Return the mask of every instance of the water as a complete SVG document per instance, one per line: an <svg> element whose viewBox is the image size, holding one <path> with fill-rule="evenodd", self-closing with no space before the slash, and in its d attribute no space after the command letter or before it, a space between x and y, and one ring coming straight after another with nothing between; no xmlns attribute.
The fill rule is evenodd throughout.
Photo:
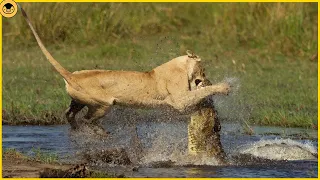
<svg viewBox="0 0 320 180"><path fill-rule="evenodd" d="M19 151L24 153L31 154L33 150L39 148L45 152L53 152L60 156L64 157L75 152L72 146L70 146L70 141L68 136L69 130L69 126L3 126L2 139L2 144L3 148L14 148Z"/></svg>
<svg viewBox="0 0 320 180"><path fill-rule="evenodd" d="M133 172L131 167L118 166L114 167L103 165L99 168L102 170L106 169L110 172L123 173L127 176L134 177L317 177L318 172L317 149L317 132L296 128L286 128L254 127L255 136L245 135L241 130L240 126L236 124L222 124L221 139L224 149L228 156L229 165L218 165L214 158L202 157L190 157L187 152L187 123L184 121L147 122L143 121L141 122L136 122L137 128L137 133L141 141L143 149L143 155L138 170ZM3 148L14 148L25 153L32 154L32 148L39 148L45 151L53 152L60 156L62 161L78 161L79 159L74 155L80 150L105 148L106 147L124 147L130 150L131 154L135 154L134 143L131 137L132 131L132 124L112 123L108 122L106 128L111 132L113 136L112 140L91 139L85 136L76 136L78 142L74 143L74 138L69 137L69 126L3 126Z"/></svg>

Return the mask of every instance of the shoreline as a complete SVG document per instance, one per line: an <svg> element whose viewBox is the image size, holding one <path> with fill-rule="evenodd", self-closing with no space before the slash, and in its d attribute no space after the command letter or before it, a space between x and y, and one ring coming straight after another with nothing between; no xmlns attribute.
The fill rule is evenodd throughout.
<svg viewBox="0 0 320 180"><path fill-rule="evenodd" d="M15 121L11 120L7 120L3 118L2 119L2 125L11 126L50 126L65 125L69 125L66 119L59 119L59 121L53 120L47 120L35 119L21 120ZM316 126L289 126L278 124L272 124L258 123L252 122L254 123L244 123L244 130L246 131L250 131L251 127L256 126L276 127L281 128L299 128L316 130L319 128ZM225 122L227 121L222 119L222 120L220 121ZM176 118L180 121L179 117Z"/></svg>
<svg viewBox="0 0 320 180"><path fill-rule="evenodd" d="M31 157L23 154L19 152L14 149L8 149L2 153L2 157L3 161L3 165L2 174L3 178L104 178L119 177L123 177L122 173L120 176L115 175L111 175L107 173L99 171L93 170L85 164L60 163L59 161L46 162L45 160L38 159L35 157Z"/></svg>

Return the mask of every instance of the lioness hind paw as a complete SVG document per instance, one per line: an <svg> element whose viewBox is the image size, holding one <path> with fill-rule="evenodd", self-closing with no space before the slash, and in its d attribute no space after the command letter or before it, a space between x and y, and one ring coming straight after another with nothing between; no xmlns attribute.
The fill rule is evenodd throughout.
<svg viewBox="0 0 320 180"><path fill-rule="evenodd" d="M108 131L107 131L102 127L98 125L92 124L88 124L88 127L92 130L94 134L99 136L102 137L108 137L111 133Z"/></svg>

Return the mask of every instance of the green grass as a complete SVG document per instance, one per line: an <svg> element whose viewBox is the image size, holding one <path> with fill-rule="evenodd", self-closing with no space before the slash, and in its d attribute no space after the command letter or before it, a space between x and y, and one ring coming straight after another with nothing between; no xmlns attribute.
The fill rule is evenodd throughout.
<svg viewBox="0 0 320 180"><path fill-rule="evenodd" d="M32 152L34 155L30 158L33 160L45 163L53 163L58 162L58 155L54 153L46 152L45 152L39 148L34 148L33 147Z"/></svg>
<svg viewBox="0 0 320 180"><path fill-rule="evenodd" d="M41 162L44 163L54 163L58 162L58 157L57 155L53 153L45 152L39 148L33 148L32 151L32 155L30 155L30 156L20 152L13 148L5 148L3 151L3 155L2 153L3 158L16 158L28 160Z"/></svg>
<svg viewBox="0 0 320 180"><path fill-rule="evenodd" d="M25 155L13 148L5 148L4 150L3 148L2 157L3 159L7 158L22 159L27 159L27 156Z"/></svg>
<svg viewBox="0 0 320 180"><path fill-rule="evenodd" d="M274 52L279 52L289 55L303 55L313 53L317 50L317 3L21 3L30 17L36 29L37 29L45 43L64 44L68 43L84 45L102 43L100 44L113 43L123 38L133 40L142 39L146 36L157 36L166 33L180 33L183 38L187 39L194 35L201 39L204 43L211 44L215 43L224 48L228 47L232 49L237 46L264 49ZM35 41L31 31L27 31L28 27L21 15L19 14L13 18L3 20L4 27L3 32L5 42L23 47L27 45L34 45Z"/></svg>
<svg viewBox="0 0 320 180"><path fill-rule="evenodd" d="M253 124L272 125L288 127L299 127L317 128L317 60L309 60L317 51L317 3L164 3L129 3L125 4L109 3L93 3L93 8L88 9L92 5L77 3L22 3L43 40L54 57L66 68L71 71L86 69L116 69L146 71L171 59L184 54L187 49L191 49L203 58L206 67L207 75L212 82L219 82L231 77L237 78L235 85L239 84L240 88L230 97L219 97L217 108L222 119L230 121L243 121ZM43 56L26 24L19 13L12 19L3 19L3 116L8 124L37 124L64 123L63 114L69 103L70 99L65 92L63 81ZM33 10L40 7L38 12Z"/></svg>

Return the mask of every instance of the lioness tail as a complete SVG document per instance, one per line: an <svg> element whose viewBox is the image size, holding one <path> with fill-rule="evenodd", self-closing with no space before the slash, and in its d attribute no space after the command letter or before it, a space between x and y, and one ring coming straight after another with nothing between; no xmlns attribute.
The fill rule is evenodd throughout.
<svg viewBox="0 0 320 180"><path fill-rule="evenodd" d="M81 87L73 81L72 82L71 73L60 65L53 57L48 51L43 44L41 40L31 23L26 13L22 7L18 4L17 4L19 7L25 19L33 33L39 46L41 50L48 60L59 73L67 82L69 84L75 88L78 89Z"/></svg>

